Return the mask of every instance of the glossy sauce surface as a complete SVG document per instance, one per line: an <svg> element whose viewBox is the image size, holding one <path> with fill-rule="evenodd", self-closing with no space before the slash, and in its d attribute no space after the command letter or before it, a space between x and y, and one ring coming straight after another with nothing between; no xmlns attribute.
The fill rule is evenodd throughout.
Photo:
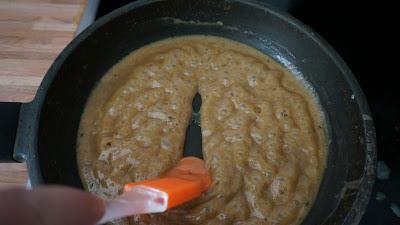
<svg viewBox="0 0 400 225"><path fill-rule="evenodd" d="M317 103L301 81L272 59L251 47L226 39L209 36L185 36L159 41L144 47L132 53L111 69L103 78L90 96L81 120L79 131L77 152L81 178L87 190L107 199L117 195L122 191L123 184L159 176L178 162L182 155L185 132L192 113L192 100L197 92L202 96L201 122L204 158L213 178L211 188L200 198L162 214L136 216L118 221L113 224L158 224L162 225L195 224L233 224L237 225L258 224L274 225L283 224L298 224L307 213L315 198L325 166L326 147L324 121Z"/></svg>

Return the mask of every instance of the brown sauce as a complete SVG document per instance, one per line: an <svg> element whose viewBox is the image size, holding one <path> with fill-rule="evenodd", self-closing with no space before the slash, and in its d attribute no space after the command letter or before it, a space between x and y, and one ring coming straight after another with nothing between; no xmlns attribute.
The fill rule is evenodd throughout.
<svg viewBox="0 0 400 225"><path fill-rule="evenodd" d="M90 96L80 123L77 152L81 178L87 190L107 199L118 195L125 183L156 177L177 163L182 156L186 128L191 117L193 97L198 91L202 97L201 120L204 158L214 180L210 190L194 201L161 214L137 216L116 221L112 224L150 224L165 225L214 224L218 225L229 224L241 225L254 224L276 225L281 224L299 224L310 208L316 195L325 166L326 151L324 121L316 101L301 81L275 61L251 47L226 39L208 36L187 36L164 40L146 46L132 53L111 69L103 78Z"/></svg>

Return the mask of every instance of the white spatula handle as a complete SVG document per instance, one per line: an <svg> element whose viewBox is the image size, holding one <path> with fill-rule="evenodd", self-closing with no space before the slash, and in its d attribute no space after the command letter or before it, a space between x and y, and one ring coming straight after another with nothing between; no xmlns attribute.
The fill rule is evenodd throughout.
<svg viewBox="0 0 400 225"><path fill-rule="evenodd" d="M115 219L122 218L128 216L148 213L152 213L163 212L167 209L168 199L168 194L159 190L143 186L138 186L127 192L126 192L114 199L107 202L106 211L104 215L98 223L98 224L102 224L110 221Z"/></svg>

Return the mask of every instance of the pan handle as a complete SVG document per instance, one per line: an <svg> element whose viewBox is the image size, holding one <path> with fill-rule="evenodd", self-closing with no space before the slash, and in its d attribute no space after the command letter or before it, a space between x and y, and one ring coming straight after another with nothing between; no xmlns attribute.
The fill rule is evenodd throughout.
<svg viewBox="0 0 400 225"><path fill-rule="evenodd" d="M19 117L19 113L21 105L21 103L9 102L0 102L0 162L20 162L25 161L24 157L14 157L14 147L17 131Z"/></svg>

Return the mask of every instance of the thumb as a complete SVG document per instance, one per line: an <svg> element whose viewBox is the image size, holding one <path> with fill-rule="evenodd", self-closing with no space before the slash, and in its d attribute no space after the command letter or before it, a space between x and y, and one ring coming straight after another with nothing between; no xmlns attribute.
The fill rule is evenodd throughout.
<svg viewBox="0 0 400 225"><path fill-rule="evenodd" d="M101 218L105 211L105 204L103 200L93 195L74 188L54 186L36 188L30 191L22 189L12 189L0 192L0 217L5 224L28 225L68 225L72 224L77 225L94 225Z"/></svg>

